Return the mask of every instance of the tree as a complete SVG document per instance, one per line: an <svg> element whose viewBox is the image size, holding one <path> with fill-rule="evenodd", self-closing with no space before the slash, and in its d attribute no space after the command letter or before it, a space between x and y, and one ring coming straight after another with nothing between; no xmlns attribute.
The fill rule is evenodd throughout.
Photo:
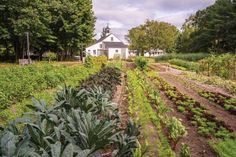
<svg viewBox="0 0 236 157"><path fill-rule="evenodd" d="M227 52L236 52L236 0L217 0L214 5L210 6L203 10L198 11L198 12L187 20L187 22L191 21L190 26L195 29L190 33L189 38L186 42L188 43L184 45L184 42L179 42L179 47L186 49L191 48L190 51L212 51L220 53ZM181 32L183 37L189 27L184 27L184 30ZM185 22L184 26L187 24Z"/></svg>
<svg viewBox="0 0 236 157"><path fill-rule="evenodd" d="M94 14L92 10L92 1L90 0L76 1L78 0L53 0L49 1L41 0L0 0L0 45L4 46L7 53L8 54L12 45L16 59L22 58L26 46L25 37L25 31L30 33L31 50L35 53L39 53L41 55L45 52L49 50L53 50L55 52L60 52L67 57L68 57L79 51L82 52L85 47L91 42L93 36L95 19Z"/></svg>
<svg viewBox="0 0 236 157"><path fill-rule="evenodd" d="M130 49L135 50L137 50L143 54L144 51L148 51L157 49L161 49L167 52L173 52L175 48L178 35L178 31L176 27L170 24L164 22L152 21L148 20L144 25L141 25L130 30L129 29L129 33L127 36L128 40L130 43Z"/></svg>

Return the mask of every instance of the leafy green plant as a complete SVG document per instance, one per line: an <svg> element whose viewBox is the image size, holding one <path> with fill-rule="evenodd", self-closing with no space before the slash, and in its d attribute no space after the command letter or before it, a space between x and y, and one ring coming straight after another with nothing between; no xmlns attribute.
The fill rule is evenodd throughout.
<svg viewBox="0 0 236 157"><path fill-rule="evenodd" d="M180 157L190 157L190 149L188 145L183 143L181 144L180 153Z"/></svg>
<svg viewBox="0 0 236 157"><path fill-rule="evenodd" d="M226 138L228 139L218 140L212 140L210 143L210 145L214 150L215 151L219 154L220 157L231 157L236 156L236 152L233 150L236 150L236 140L234 139Z"/></svg>
<svg viewBox="0 0 236 157"><path fill-rule="evenodd" d="M143 70L147 67L148 63L148 60L143 57L136 57L135 59L135 63L137 67L141 70Z"/></svg>
<svg viewBox="0 0 236 157"><path fill-rule="evenodd" d="M52 52L50 52L50 51L46 53L46 57L47 57L49 62L50 62L57 59L57 57L56 53Z"/></svg>
<svg viewBox="0 0 236 157"><path fill-rule="evenodd" d="M181 121L174 117L170 118L168 118L165 123L169 133L169 137L173 142L173 146L172 144L174 151L176 147L176 145L181 138L185 136L187 132L185 128L182 124Z"/></svg>

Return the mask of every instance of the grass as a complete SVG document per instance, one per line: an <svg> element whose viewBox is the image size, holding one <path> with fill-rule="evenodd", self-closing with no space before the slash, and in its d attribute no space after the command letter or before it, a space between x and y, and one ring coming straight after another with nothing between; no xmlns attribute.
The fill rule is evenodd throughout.
<svg viewBox="0 0 236 157"><path fill-rule="evenodd" d="M211 146L214 150L215 151L219 154L220 157L236 157L236 151L233 150L236 150L236 140L234 139L224 139L226 140L215 141L211 141L210 144Z"/></svg>
<svg viewBox="0 0 236 157"><path fill-rule="evenodd" d="M187 61L191 61L195 62L205 58L211 55L207 53L185 53L187 54L183 53L171 53L173 54L169 54L161 56L156 57L155 60L156 62L163 61L167 61L173 59L179 59Z"/></svg>

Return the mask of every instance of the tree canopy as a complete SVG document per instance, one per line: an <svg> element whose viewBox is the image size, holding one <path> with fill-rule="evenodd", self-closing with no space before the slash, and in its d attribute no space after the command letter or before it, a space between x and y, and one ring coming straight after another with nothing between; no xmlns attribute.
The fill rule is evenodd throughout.
<svg viewBox="0 0 236 157"><path fill-rule="evenodd" d="M127 36L128 40L130 43L130 49L135 50L136 50L141 53L154 49L159 49L163 50L167 52L172 52L175 48L176 44L176 40L178 36L178 31L176 27L168 23L164 22L160 22L152 20L153 21L148 20L145 24L139 26L131 29L128 34Z"/></svg>
<svg viewBox="0 0 236 157"><path fill-rule="evenodd" d="M225 52L236 52L236 0L216 0L215 4L206 8L206 9L198 11L195 15L190 16L186 21L182 28L182 32L178 39L178 49L180 52L201 51L205 52L208 51L212 51L220 53Z"/></svg>
<svg viewBox="0 0 236 157"><path fill-rule="evenodd" d="M14 55L16 59L22 58L23 54L26 50L25 32L29 32L30 36L31 47L31 51L40 55L46 51L50 51L51 50L60 54L66 57L83 49L87 44L91 42L93 36L95 19L94 14L92 10L92 0L85 0L81 1L75 0L49 0L51 1L43 0L1 0L0 5L0 51L6 55L4 56Z"/></svg>

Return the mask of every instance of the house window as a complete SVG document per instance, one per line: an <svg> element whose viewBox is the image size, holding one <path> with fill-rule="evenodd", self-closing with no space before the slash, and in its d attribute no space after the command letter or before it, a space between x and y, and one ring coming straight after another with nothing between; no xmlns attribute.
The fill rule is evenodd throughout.
<svg viewBox="0 0 236 157"><path fill-rule="evenodd" d="M91 52L91 50L88 50L88 52Z"/></svg>
<svg viewBox="0 0 236 157"><path fill-rule="evenodd" d="M115 38L111 37L111 41L114 41L114 39Z"/></svg>
<svg viewBox="0 0 236 157"><path fill-rule="evenodd" d="M102 44L100 44L100 48L102 49Z"/></svg>
<svg viewBox="0 0 236 157"><path fill-rule="evenodd" d="M93 50L93 54L96 55L96 50Z"/></svg>
<svg viewBox="0 0 236 157"><path fill-rule="evenodd" d="M116 52L117 53L120 51L117 49Z"/></svg>

